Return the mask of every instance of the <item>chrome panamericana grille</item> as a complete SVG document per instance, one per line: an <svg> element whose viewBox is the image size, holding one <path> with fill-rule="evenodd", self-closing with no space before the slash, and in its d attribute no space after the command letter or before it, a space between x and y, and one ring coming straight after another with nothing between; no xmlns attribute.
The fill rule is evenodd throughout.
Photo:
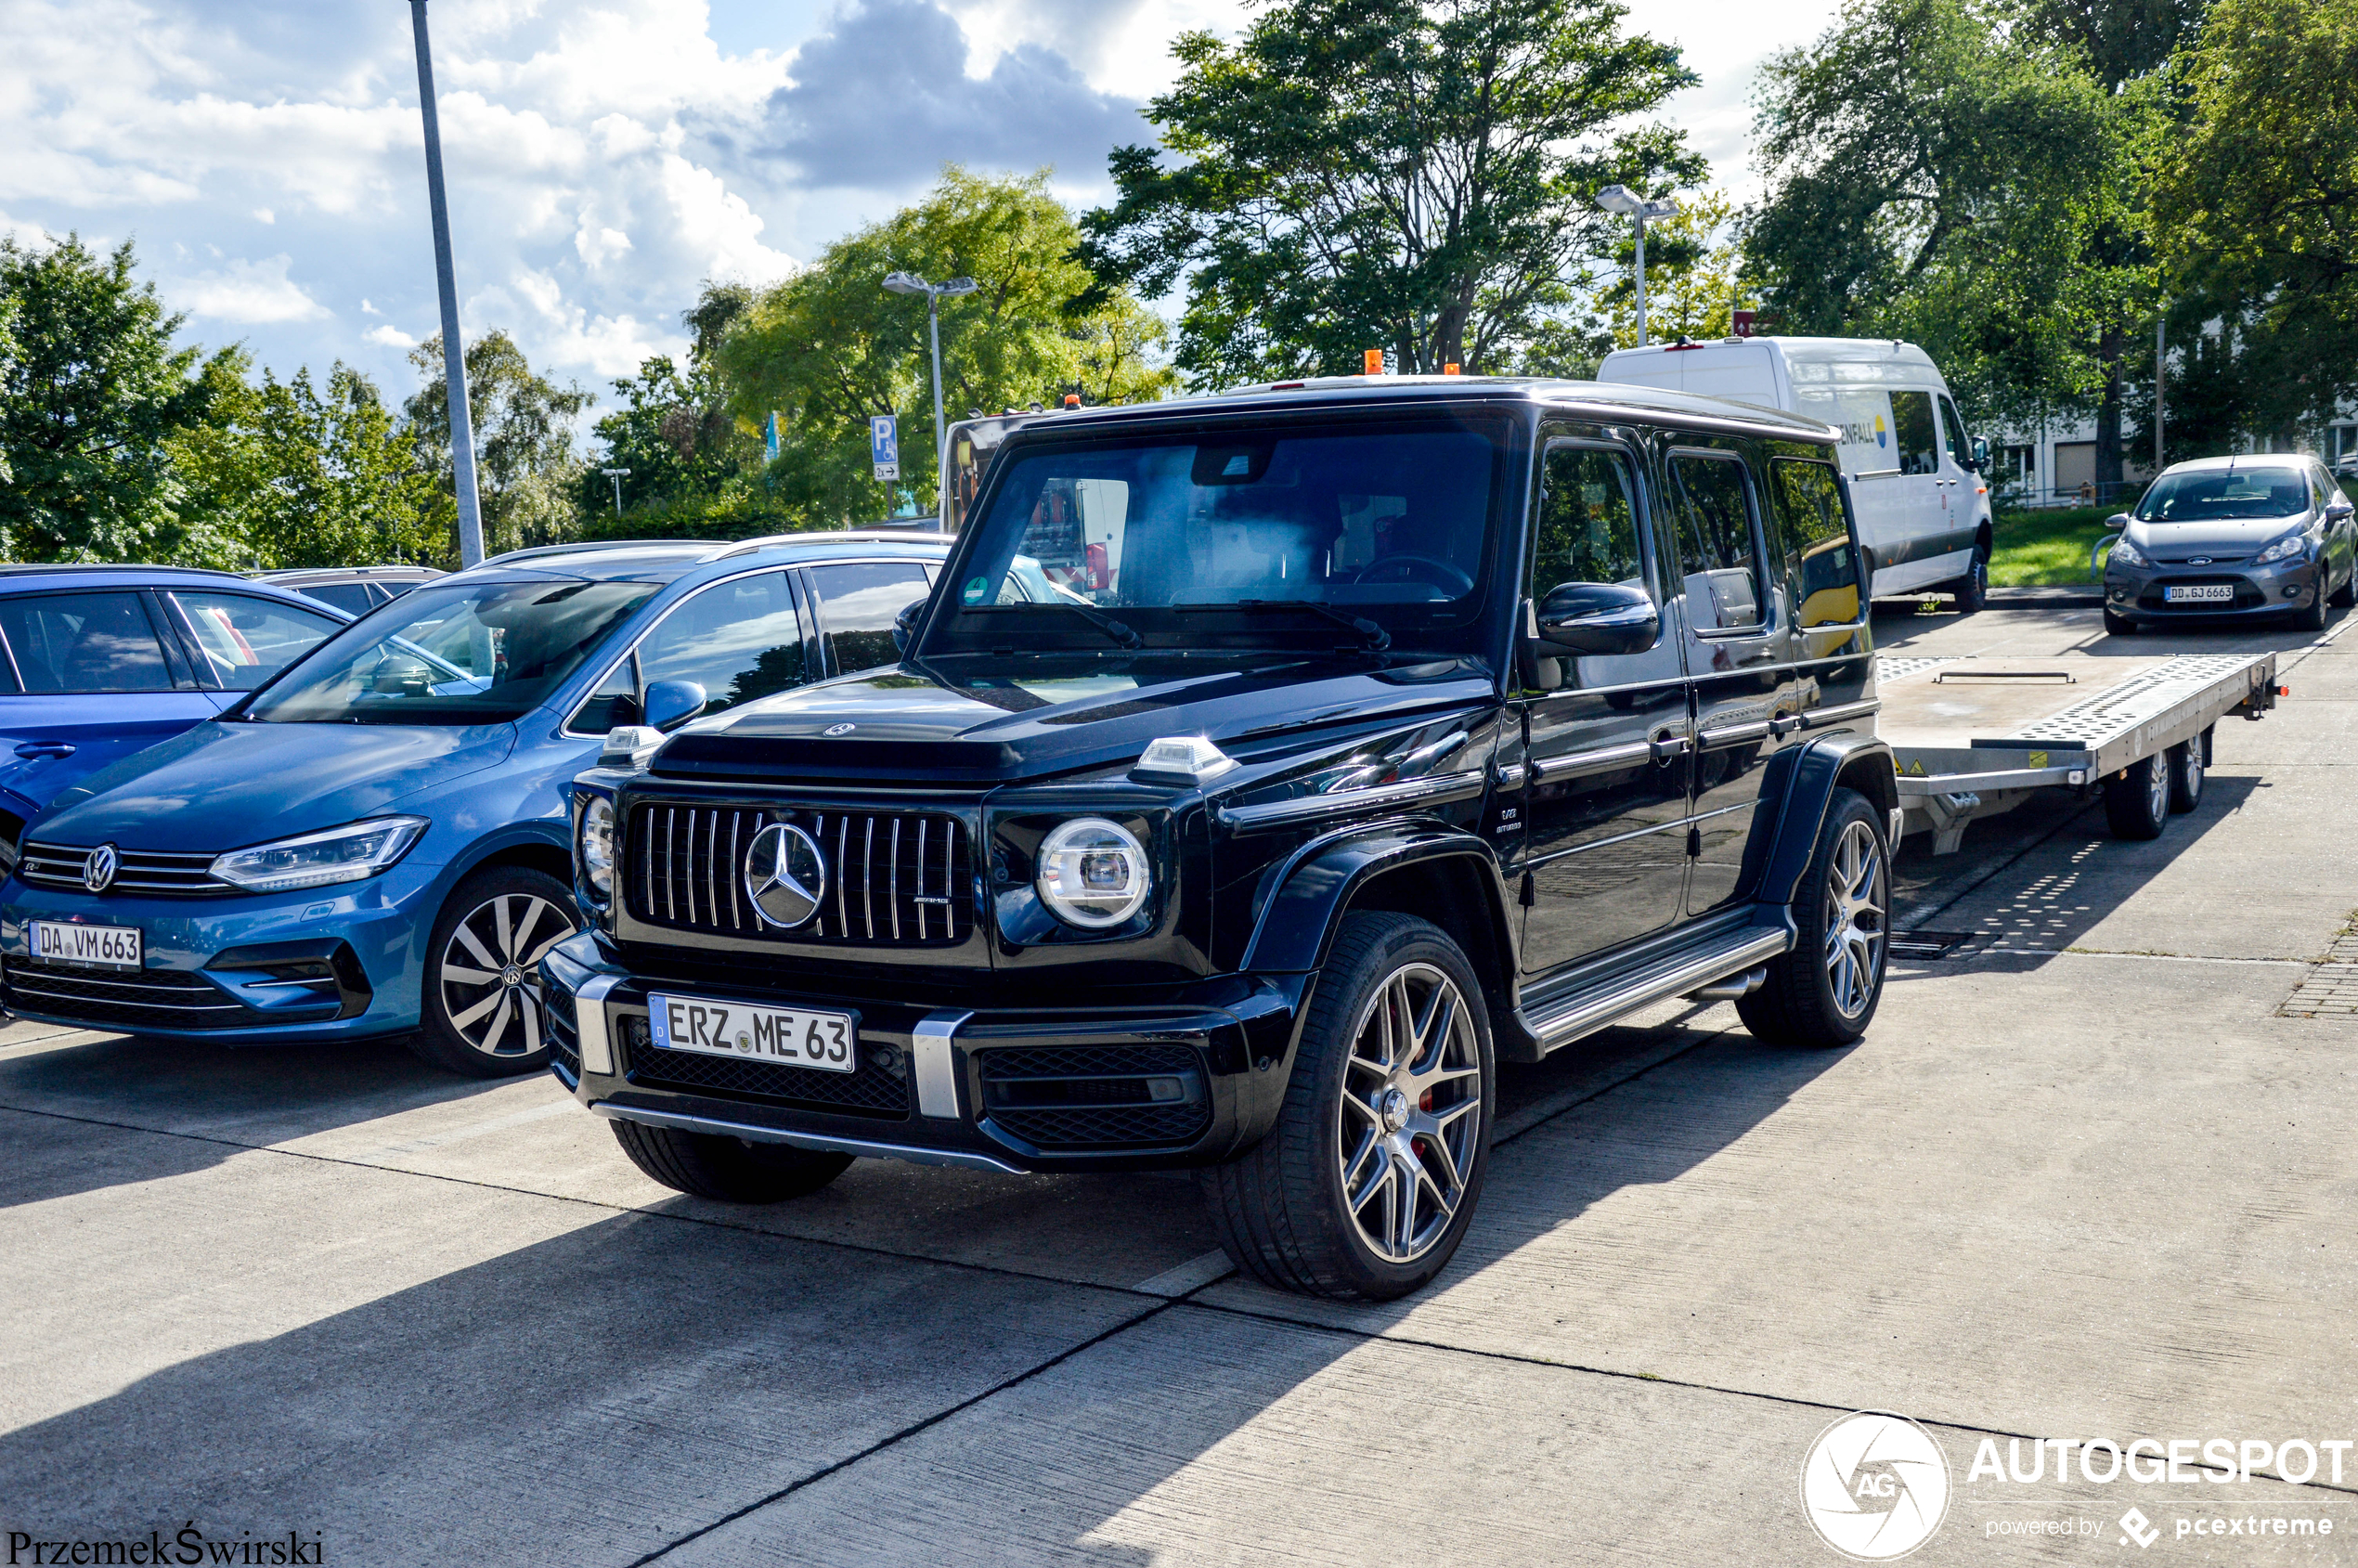
<svg viewBox="0 0 2358 1568"><path fill-rule="evenodd" d="M231 886L212 876L210 868L216 856L214 852L186 853L119 849L118 869L107 892L154 895L214 895L233 892ZM92 849L34 842L25 846L18 873L26 883L38 887L84 891L84 872Z"/></svg>
<svg viewBox="0 0 2358 1568"><path fill-rule="evenodd" d="M635 807L625 837L627 893L634 916L647 924L669 928L866 947L949 947L965 941L973 928L973 873L968 833L959 818L926 812L835 812L745 806L693 806L654 803ZM791 823L817 840L828 864L819 914L791 932L768 924L755 910L743 883L745 851L762 826L773 822Z"/></svg>

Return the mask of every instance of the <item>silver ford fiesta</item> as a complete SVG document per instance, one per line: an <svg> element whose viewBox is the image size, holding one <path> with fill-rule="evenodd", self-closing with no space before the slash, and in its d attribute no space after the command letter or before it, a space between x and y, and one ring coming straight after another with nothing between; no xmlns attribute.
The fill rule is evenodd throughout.
<svg viewBox="0 0 2358 1568"><path fill-rule="evenodd" d="M2288 615L2296 626L2322 629L2329 604L2349 606L2358 585L2358 526L2352 503L2323 466L2313 458L2278 454L2249 454L2172 464L2148 486L2133 512L2114 515L2105 525L2121 532L2106 558L2104 573L2105 628L2118 634L2181 618L2250 618Z"/></svg>

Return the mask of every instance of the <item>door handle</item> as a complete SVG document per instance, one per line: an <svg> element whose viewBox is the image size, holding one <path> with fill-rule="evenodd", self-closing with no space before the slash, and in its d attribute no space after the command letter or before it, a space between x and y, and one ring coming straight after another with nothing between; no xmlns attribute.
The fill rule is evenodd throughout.
<svg viewBox="0 0 2358 1568"><path fill-rule="evenodd" d="M1651 737L1650 750L1652 759L1658 763L1666 763L1674 760L1690 749L1692 742L1686 734L1665 732Z"/></svg>
<svg viewBox="0 0 2358 1568"><path fill-rule="evenodd" d="M33 741L20 744L14 748L14 755L22 759L52 758L60 759L72 756L77 748L71 744L56 741Z"/></svg>

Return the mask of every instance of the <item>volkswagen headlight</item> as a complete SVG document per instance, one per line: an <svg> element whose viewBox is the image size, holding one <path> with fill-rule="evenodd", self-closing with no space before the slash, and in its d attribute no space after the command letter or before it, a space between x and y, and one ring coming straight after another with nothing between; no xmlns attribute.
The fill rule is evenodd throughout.
<svg viewBox="0 0 2358 1568"><path fill-rule="evenodd" d="M2151 565L2151 561L2124 535L2113 544L2107 557L2107 564L2117 564L2131 567L2145 567Z"/></svg>
<svg viewBox="0 0 2358 1568"><path fill-rule="evenodd" d="M2270 544L2255 557L2255 564L2268 564L2296 557L2304 553L2311 542L2309 533L2304 529L2285 536Z"/></svg>
<svg viewBox="0 0 2358 1568"><path fill-rule="evenodd" d="M428 819L411 816L390 816L365 820L326 831L229 851L215 858L209 870L212 876L244 890L261 892L293 890L364 879L388 868L411 848L429 825Z"/></svg>
<svg viewBox="0 0 2358 1568"><path fill-rule="evenodd" d="M615 815L612 802L603 795L590 795L582 812L576 841L577 860L583 880L602 902L611 897L614 875Z"/></svg>
<svg viewBox="0 0 2358 1568"><path fill-rule="evenodd" d="M1102 928L1122 924L1137 913L1150 892L1151 877L1147 853L1137 837L1116 823L1097 818L1083 818L1063 823L1047 835L1039 850L1037 888L1042 899L1061 920L1082 927Z"/></svg>

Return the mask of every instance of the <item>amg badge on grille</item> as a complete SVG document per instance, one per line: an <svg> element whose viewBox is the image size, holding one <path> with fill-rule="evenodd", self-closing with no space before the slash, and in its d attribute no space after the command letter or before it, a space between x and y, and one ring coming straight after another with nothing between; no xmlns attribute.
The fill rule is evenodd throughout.
<svg viewBox="0 0 2358 1568"><path fill-rule="evenodd" d="M747 847L742 882L756 911L766 923L789 930L808 923L820 909L825 891L827 870L822 849L809 833L790 823L773 823L761 827Z"/></svg>

